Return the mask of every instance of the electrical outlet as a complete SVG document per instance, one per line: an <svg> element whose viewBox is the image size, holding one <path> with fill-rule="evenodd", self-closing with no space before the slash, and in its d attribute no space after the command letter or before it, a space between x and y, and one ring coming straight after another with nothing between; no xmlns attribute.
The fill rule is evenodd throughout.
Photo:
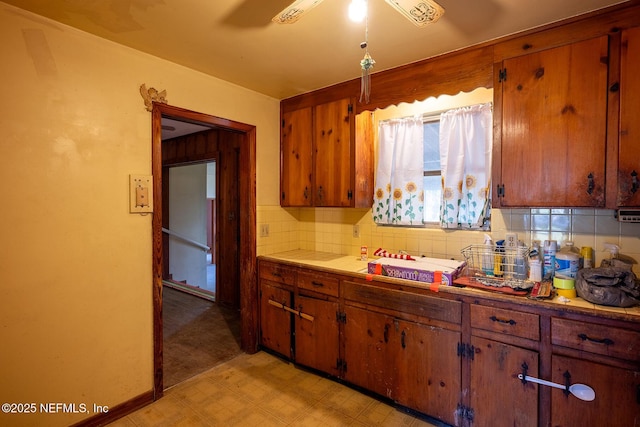
<svg viewBox="0 0 640 427"><path fill-rule="evenodd" d="M357 224L353 225L353 233L352 233L354 238L356 238L360 237L360 231L359 226L360 225Z"/></svg>
<svg viewBox="0 0 640 427"><path fill-rule="evenodd" d="M262 224L260 230L260 237L268 237L269 235L269 224Z"/></svg>
<svg viewBox="0 0 640 427"><path fill-rule="evenodd" d="M505 248L508 249L516 249L518 245L518 237L516 233L506 233L505 242Z"/></svg>

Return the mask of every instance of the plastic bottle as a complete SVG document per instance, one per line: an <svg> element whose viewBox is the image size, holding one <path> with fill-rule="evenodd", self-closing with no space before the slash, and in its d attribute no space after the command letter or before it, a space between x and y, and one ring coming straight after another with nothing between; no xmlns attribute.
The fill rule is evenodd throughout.
<svg viewBox="0 0 640 427"><path fill-rule="evenodd" d="M500 240L496 242L496 245L494 259L494 276L499 277L503 277L503 269L504 247L504 240Z"/></svg>
<svg viewBox="0 0 640 427"><path fill-rule="evenodd" d="M525 259L525 255L527 247L520 244L516 247L515 270L514 278L520 280L525 280L527 276L527 272Z"/></svg>
<svg viewBox="0 0 640 427"><path fill-rule="evenodd" d="M587 246L583 246L581 249L581 257L583 261L583 268L594 268L594 264L595 264L593 256L593 250L592 248Z"/></svg>
<svg viewBox="0 0 640 427"><path fill-rule="evenodd" d="M487 276L494 276L494 265L493 254L494 248L493 242L491 238L488 234L485 234L484 246L482 256L481 266L483 273Z"/></svg>
<svg viewBox="0 0 640 427"><path fill-rule="evenodd" d="M557 242L554 240L545 240L543 248L543 278L548 279L553 278L555 270L555 260L557 249Z"/></svg>
<svg viewBox="0 0 640 427"><path fill-rule="evenodd" d="M565 241L565 246L573 253L577 256L578 256L578 269L582 269L584 266L584 258L580 250L574 244L574 242L570 241Z"/></svg>
<svg viewBox="0 0 640 427"><path fill-rule="evenodd" d="M619 248L617 245L608 243L604 243L604 250L609 252L609 264L611 264L611 260L616 259L618 258L619 254Z"/></svg>
<svg viewBox="0 0 640 427"><path fill-rule="evenodd" d="M556 253L555 266L555 276L560 278L569 279L575 279L577 275L579 264L579 254L576 254L573 250L573 242L565 242L565 244L560 251Z"/></svg>
<svg viewBox="0 0 640 427"><path fill-rule="evenodd" d="M534 282L538 282L542 281L543 262L542 262L540 250L540 241L534 241L530 252L529 259L529 280Z"/></svg>

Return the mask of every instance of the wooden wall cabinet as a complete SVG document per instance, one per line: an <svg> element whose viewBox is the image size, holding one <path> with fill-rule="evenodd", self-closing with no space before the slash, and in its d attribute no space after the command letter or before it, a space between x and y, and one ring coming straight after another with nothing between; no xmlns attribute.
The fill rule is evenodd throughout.
<svg viewBox="0 0 640 427"><path fill-rule="evenodd" d="M354 99L348 98L337 100L295 110L282 112L281 151L281 207L303 207L307 206L324 207L371 207L373 194L373 149L370 127L370 114L366 113L357 119L358 126L369 126L356 132L356 120L353 110Z"/></svg>
<svg viewBox="0 0 640 427"><path fill-rule="evenodd" d="M508 59L496 65L496 78L494 95L498 119L494 149L494 207L605 207L605 167L607 131L608 36L602 36Z"/></svg>
<svg viewBox="0 0 640 427"><path fill-rule="evenodd" d="M621 208L640 207L640 81L640 27L637 27L622 31L620 85L620 124L618 165L616 206Z"/></svg>

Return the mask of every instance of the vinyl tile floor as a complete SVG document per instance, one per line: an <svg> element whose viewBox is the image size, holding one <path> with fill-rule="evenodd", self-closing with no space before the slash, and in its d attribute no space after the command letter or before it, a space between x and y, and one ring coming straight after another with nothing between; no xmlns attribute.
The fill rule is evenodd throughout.
<svg viewBox="0 0 640 427"><path fill-rule="evenodd" d="M163 397L157 401L109 425L116 427L167 426L258 426L262 427L281 426L354 426L358 427L373 426L393 427L398 426L416 427L421 426L436 426L359 392L334 381L306 371L265 352L259 352L252 355L244 353L203 373L166 390Z"/></svg>

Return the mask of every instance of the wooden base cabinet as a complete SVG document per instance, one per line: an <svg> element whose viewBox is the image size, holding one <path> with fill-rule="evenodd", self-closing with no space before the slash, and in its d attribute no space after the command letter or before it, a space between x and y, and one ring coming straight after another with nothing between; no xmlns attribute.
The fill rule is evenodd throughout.
<svg viewBox="0 0 640 427"><path fill-rule="evenodd" d="M531 382L524 383L517 378L518 373L522 373L525 365L527 370L527 375L538 377L538 370L539 356L537 352L492 340L472 336L471 343L474 354L471 361L470 406L473 410L472 425L476 427L484 426L491 427L505 427L518 426L525 427L538 425L538 385Z"/></svg>
<svg viewBox="0 0 640 427"><path fill-rule="evenodd" d="M323 372L453 426L468 427L501 427L640 426L640 319L620 317L619 313L597 315L519 298L509 299L482 293L437 293L389 282L387 278L372 282L346 274L333 274L326 271L259 262L260 292L261 345L297 363ZM596 400L589 402L582 401L560 390L517 378L520 374L562 384L584 383L596 390Z"/></svg>
<svg viewBox="0 0 640 427"><path fill-rule="evenodd" d="M571 384L580 383L588 385L594 389L597 397L592 401L584 401L564 392L564 390L554 388L551 392L551 414L552 426L557 427L586 426L640 426L640 371L636 371L614 367L569 357L554 355L552 361L552 381L565 385L568 376Z"/></svg>
<svg viewBox="0 0 640 427"><path fill-rule="evenodd" d="M295 310L300 312L299 316L294 315L295 327L295 340L294 359L296 363L322 371L336 377L340 375L339 354L339 329L336 314L338 310L338 303L334 301L329 301L296 294L295 301Z"/></svg>
<svg viewBox="0 0 640 427"><path fill-rule="evenodd" d="M285 310L284 307L292 307L292 292L277 285L263 280L260 285L260 341L261 345L278 353L288 358L292 356L292 342L291 313Z"/></svg>
<svg viewBox="0 0 640 427"><path fill-rule="evenodd" d="M346 320L344 331L346 369L344 375L345 380L393 400L399 404L419 411L450 424L455 424L454 410L460 399L461 381L461 360L456 355L456 349L460 340L460 332L447 330L442 328L405 320L392 316L361 308L345 306L344 312Z"/></svg>

